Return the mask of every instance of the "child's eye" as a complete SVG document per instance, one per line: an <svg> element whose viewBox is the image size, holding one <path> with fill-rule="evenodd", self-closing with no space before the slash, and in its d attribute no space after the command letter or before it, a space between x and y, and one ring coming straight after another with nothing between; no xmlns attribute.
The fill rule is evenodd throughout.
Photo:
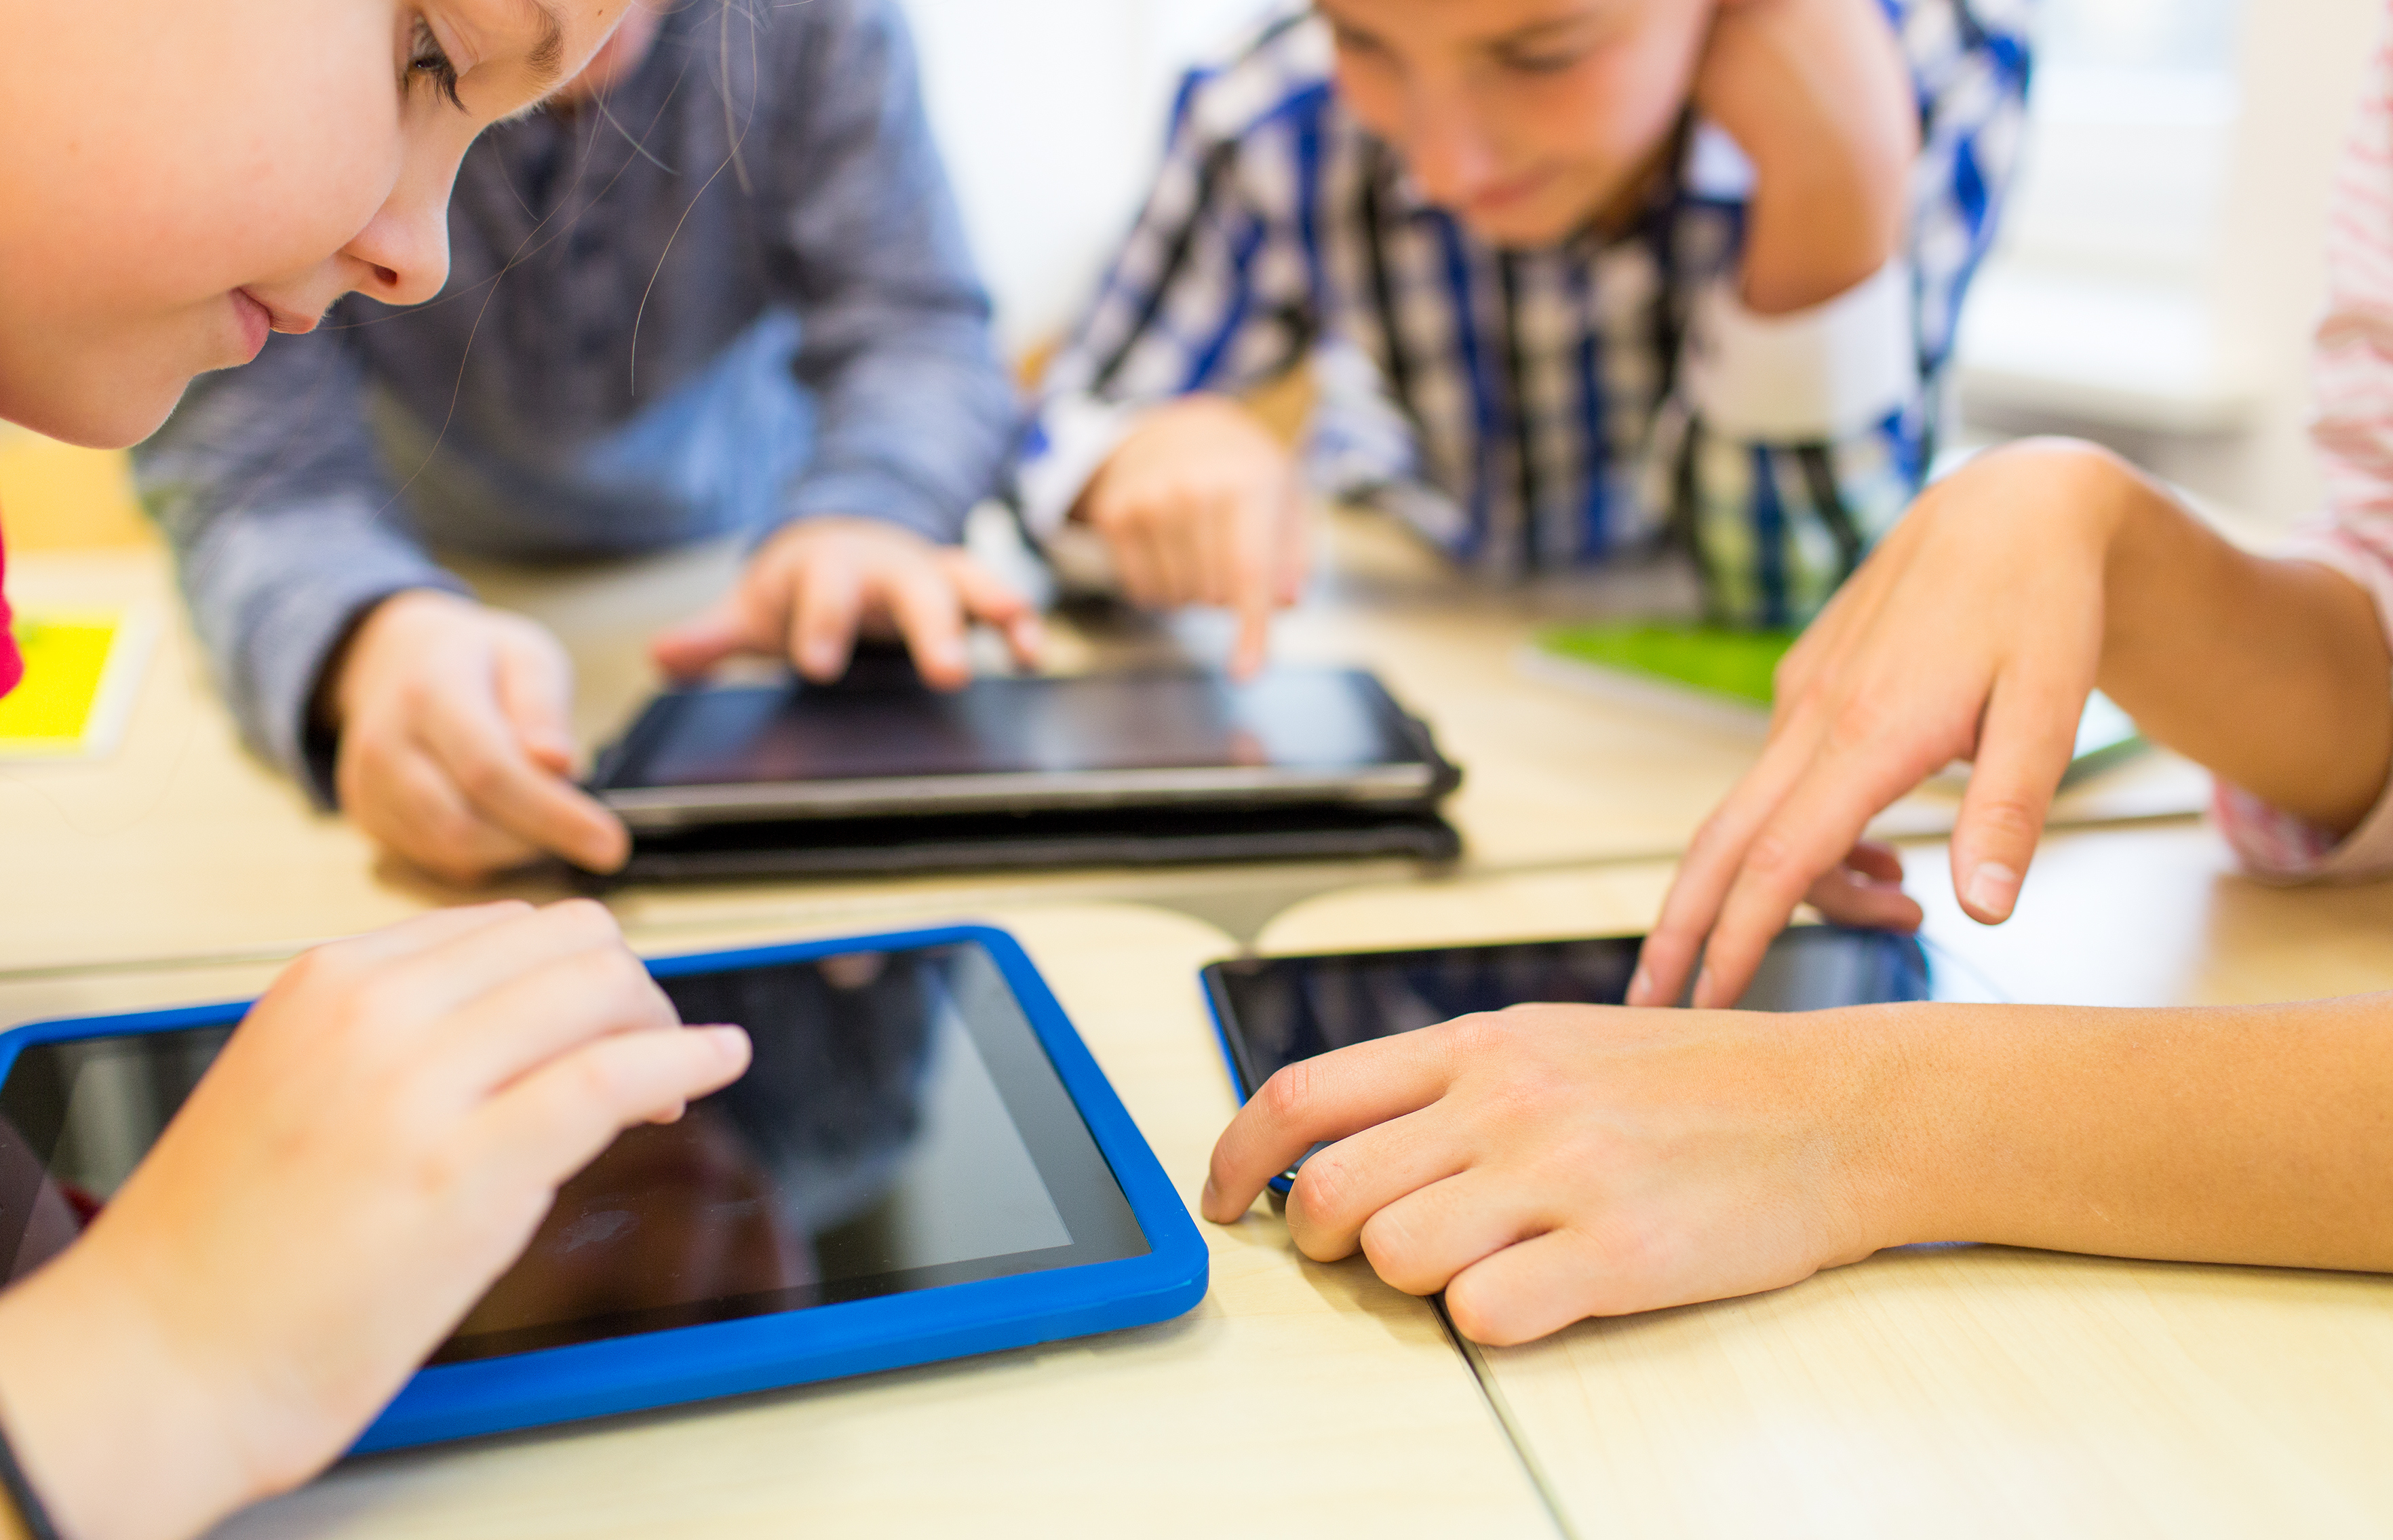
<svg viewBox="0 0 2393 1540"><path fill-rule="evenodd" d="M1385 49L1379 40L1369 34L1353 31L1340 24L1333 23L1332 31L1336 46L1340 51L1351 56L1375 58L1384 55Z"/></svg>
<svg viewBox="0 0 2393 1540"><path fill-rule="evenodd" d="M415 20L407 67L407 81L410 85L422 82L429 83L454 106L463 111L459 73L425 19L419 15Z"/></svg>
<svg viewBox="0 0 2393 1540"><path fill-rule="evenodd" d="M1524 74L1544 75L1562 73L1576 66L1585 59L1589 50L1578 48L1561 53L1544 52L1505 53L1499 56L1499 60L1506 69Z"/></svg>

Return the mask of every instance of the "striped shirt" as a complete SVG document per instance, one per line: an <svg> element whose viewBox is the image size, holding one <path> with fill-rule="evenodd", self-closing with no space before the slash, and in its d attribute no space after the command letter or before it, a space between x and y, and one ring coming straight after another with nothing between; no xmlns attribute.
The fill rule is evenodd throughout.
<svg viewBox="0 0 2393 1540"><path fill-rule="evenodd" d="M2368 88L2334 178L2326 238L2328 307L2317 333L2313 367L2317 408L2313 430L2327 489L2327 517L2295 542L2288 554L2327 565L2354 581L2373 597L2389 639L2393 639L2393 36L2387 36L2372 66ZM2393 787L2354 833L2340 839L2224 782L2216 800L2219 822L2245 865L2259 874L2283 879L2352 879L2393 873Z"/></svg>
<svg viewBox="0 0 2393 1540"><path fill-rule="evenodd" d="M1392 150L1343 109L1331 84L1335 51L1325 22L1306 10L1281 15L1227 62L1186 78L1151 199L1076 336L1053 364L1020 475L1023 509L1034 534L1052 531L1142 411L1188 391L1244 392L1309 361L1322 391L1304 456L1320 492L1396 512L1461 561L1501 577L1603 559L1669 535L1694 555L1715 616L1746 624L1791 624L1809 618L1917 490L1932 451L1938 391L1964 289L1987 245L2019 142L2028 70L2024 0L1884 0L1914 76L1923 127L1903 256L1875 280L1813 311L1766 320L1745 313L1736 296L1749 165L1722 133L1691 120L1667 176L1627 230L1535 250L1497 250L1418 194Z"/></svg>

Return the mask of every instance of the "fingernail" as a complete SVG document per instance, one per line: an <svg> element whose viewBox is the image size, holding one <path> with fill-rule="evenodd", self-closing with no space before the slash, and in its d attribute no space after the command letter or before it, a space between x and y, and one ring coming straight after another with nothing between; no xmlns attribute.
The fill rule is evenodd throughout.
<svg viewBox="0 0 2393 1540"><path fill-rule="evenodd" d="M1709 1008L1712 1003L1713 972L1707 966L1699 972L1692 997L1692 1005L1696 1008Z"/></svg>
<svg viewBox="0 0 2393 1540"><path fill-rule="evenodd" d="M831 675L839 672L839 650L835 645L828 643L817 643L808 645L804 653L803 667L807 673L819 677Z"/></svg>
<svg viewBox="0 0 2393 1540"><path fill-rule="evenodd" d="M1650 970L1641 962L1634 972L1628 985L1626 998L1628 1004L1639 1004L1646 996L1651 986Z"/></svg>
<svg viewBox="0 0 2393 1540"><path fill-rule="evenodd" d="M1217 1188L1214 1181L1210 1175L1204 1183L1200 1198L1200 1207L1209 1212L1215 1207L1218 1197Z"/></svg>
<svg viewBox="0 0 2393 1540"><path fill-rule="evenodd" d="M2005 866L1992 861L1977 865L1970 878L1964 896L1970 907L1983 914L2005 916L2010 912L2021 881L2020 874Z"/></svg>
<svg viewBox="0 0 2393 1540"><path fill-rule="evenodd" d="M735 1025L721 1025L708 1028L708 1035L716 1051L726 1064L743 1064L748 1060L751 1051L750 1040L744 1029Z"/></svg>

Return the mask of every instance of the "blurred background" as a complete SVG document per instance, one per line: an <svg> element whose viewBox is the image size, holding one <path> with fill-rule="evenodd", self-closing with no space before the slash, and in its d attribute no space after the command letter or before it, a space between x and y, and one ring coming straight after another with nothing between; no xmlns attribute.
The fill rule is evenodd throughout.
<svg viewBox="0 0 2393 1540"><path fill-rule="evenodd" d="M2028 163L2005 222L2000 250L1975 289L1964 324L1956 390L1961 446L2040 430L2075 433L2108 442L2256 532L2297 522L2316 506L2319 482L2305 443L2307 344L2321 294L2320 248L2328 178L2376 37L2383 0L2042 0ZM1223 50L1269 0L901 0L918 32L932 107L1013 351L1031 355L1066 328L1127 225L1159 151L1172 85L1189 63ZM116 459L64 450L0 426L0 504L19 547L141 538Z"/></svg>
<svg viewBox="0 0 2393 1540"><path fill-rule="evenodd" d="M1957 391L1963 442L2058 430L2099 438L2176 481L2237 522L2281 527L2313 509L2319 491L2304 437L2308 332L2321 300L2320 248L2329 173L2354 106L2384 6L2376 0L2043 0L2028 163L2005 224L2000 252L1980 281L1965 322ZM1157 154L1172 85L1188 61L1219 51L1269 6L1264 0L903 0L919 31L933 104L1013 347L1030 350L1067 325L1129 218Z"/></svg>

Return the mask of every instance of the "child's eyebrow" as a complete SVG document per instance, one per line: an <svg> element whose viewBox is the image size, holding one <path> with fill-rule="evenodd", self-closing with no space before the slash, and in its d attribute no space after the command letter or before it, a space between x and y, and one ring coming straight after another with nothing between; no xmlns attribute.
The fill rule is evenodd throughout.
<svg viewBox="0 0 2393 1540"><path fill-rule="evenodd" d="M1493 40L1491 46L1509 49L1534 46L1540 42L1549 41L1581 28L1589 22L1590 17L1583 13L1532 23Z"/></svg>

